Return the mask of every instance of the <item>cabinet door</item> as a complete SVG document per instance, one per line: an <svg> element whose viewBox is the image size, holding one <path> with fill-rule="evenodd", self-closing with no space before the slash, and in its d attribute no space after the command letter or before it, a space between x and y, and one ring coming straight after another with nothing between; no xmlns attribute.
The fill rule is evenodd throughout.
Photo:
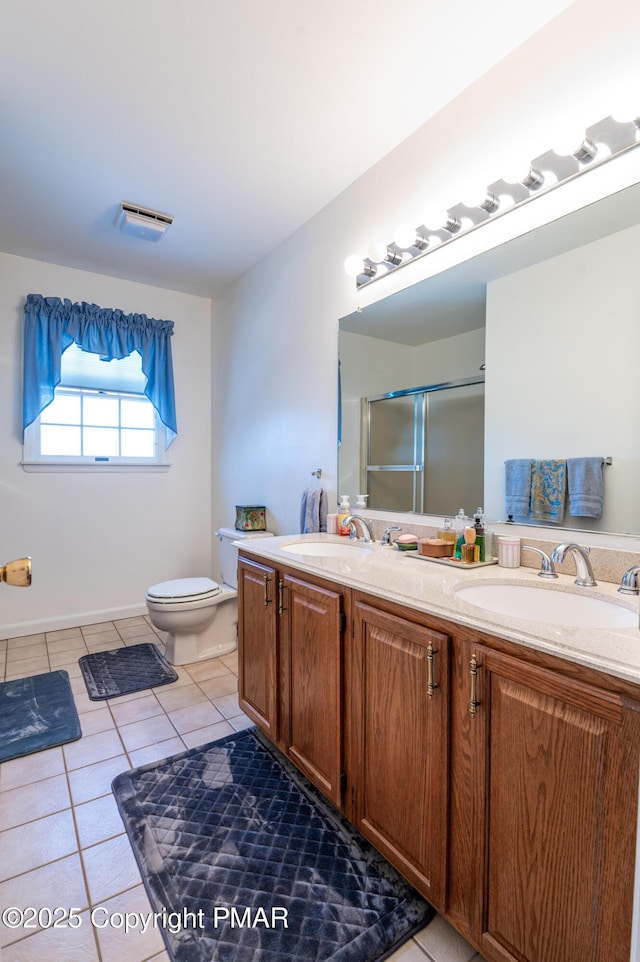
<svg viewBox="0 0 640 962"><path fill-rule="evenodd" d="M339 592L310 584L295 576L285 575L282 582L283 607L282 634L282 674L283 706L282 737L286 753L321 791L339 807L341 803L341 781L343 750L342 640L343 632L342 597Z"/></svg>
<svg viewBox="0 0 640 962"><path fill-rule="evenodd" d="M240 558L238 568L238 630L239 652L239 706L261 729L275 741L278 737L278 700L277 696L278 674L277 599L277 572L271 567Z"/></svg>
<svg viewBox="0 0 640 962"><path fill-rule="evenodd" d="M639 712L625 709L619 697L512 658L476 646L477 678L472 734L479 765L478 789L485 806L479 832L485 847L483 909L478 942L487 958L523 962L629 962L638 783Z"/></svg>
<svg viewBox="0 0 640 962"><path fill-rule="evenodd" d="M354 607L356 625L354 658L358 680L355 736L359 744L356 811L358 828L436 908L443 908L446 869L448 774L448 636L358 601Z"/></svg>

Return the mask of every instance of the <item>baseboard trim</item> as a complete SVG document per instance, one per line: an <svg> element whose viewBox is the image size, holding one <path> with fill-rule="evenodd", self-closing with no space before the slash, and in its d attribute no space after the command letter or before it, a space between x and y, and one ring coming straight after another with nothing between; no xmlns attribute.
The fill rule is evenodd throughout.
<svg viewBox="0 0 640 962"><path fill-rule="evenodd" d="M0 639L19 637L46 632L54 631L140 616L147 614L146 604L136 604L116 608L87 611L16 623L0 627Z"/></svg>

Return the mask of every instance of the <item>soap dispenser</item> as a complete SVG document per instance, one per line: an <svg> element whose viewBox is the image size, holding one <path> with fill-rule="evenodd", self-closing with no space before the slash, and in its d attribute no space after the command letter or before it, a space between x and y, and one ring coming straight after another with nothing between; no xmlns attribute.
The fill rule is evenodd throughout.
<svg viewBox="0 0 640 962"><path fill-rule="evenodd" d="M341 498L341 502L338 509L338 533L343 536L348 536L350 533L350 525L344 525L345 519L350 516L352 512L351 509L349 495L343 495Z"/></svg>

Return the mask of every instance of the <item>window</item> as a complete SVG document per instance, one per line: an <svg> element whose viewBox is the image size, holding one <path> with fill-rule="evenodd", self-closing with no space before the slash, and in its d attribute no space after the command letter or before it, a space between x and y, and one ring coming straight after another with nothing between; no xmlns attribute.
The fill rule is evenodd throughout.
<svg viewBox="0 0 640 962"><path fill-rule="evenodd" d="M87 303L29 293L24 306L23 465L26 470L63 470L70 465L102 470L168 467L165 453L177 434L171 344L174 322L154 319L144 314L132 314Z"/></svg>
<svg viewBox="0 0 640 962"><path fill-rule="evenodd" d="M164 428L152 404L143 392L146 382L141 366L141 355L136 351L124 358L105 361L99 355L82 351L77 344L72 344L62 355L60 384L56 387L53 400L26 430L23 463L27 469L40 465L117 465L126 466L163 464Z"/></svg>

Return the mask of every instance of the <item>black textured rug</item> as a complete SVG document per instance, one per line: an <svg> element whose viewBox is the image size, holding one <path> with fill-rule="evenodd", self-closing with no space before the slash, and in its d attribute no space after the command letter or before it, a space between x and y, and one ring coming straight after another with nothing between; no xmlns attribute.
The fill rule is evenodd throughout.
<svg viewBox="0 0 640 962"><path fill-rule="evenodd" d="M0 684L0 762L32 753L79 739L82 733L68 675L63 669Z"/></svg>
<svg viewBox="0 0 640 962"><path fill-rule="evenodd" d="M166 943L173 962L370 962L385 958L433 917L434 911L278 751L252 729L117 776L112 787Z"/></svg>
<svg viewBox="0 0 640 962"><path fill-rule="evenodd" d="M137 645L101 652L92 653L81 657L79 663L90 700L102 700L171 683L177 680L178 675L154 643L143 643Z"/></svg>

